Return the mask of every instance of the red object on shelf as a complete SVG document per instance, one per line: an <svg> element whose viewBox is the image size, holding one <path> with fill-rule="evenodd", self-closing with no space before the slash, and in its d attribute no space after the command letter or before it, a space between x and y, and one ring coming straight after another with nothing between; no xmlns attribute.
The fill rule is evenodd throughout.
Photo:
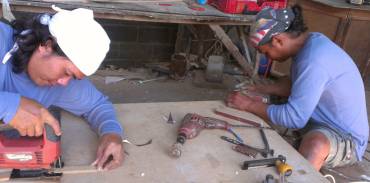
<svg viewBox="0 0 370 183"><path fill-rule="evenodd" d="M248 0L213 0L209 2L211 3L210 4L214 6L221 11L225 13L235 14L239 14L243 13L244 10L246 6L246 4Z"/></svg>
<svg viewBox="0 0 370 183"><path fill-rule="evenodd" d="M262 10L263 8L267 7L271 7L275 9L286 8L287 6L287 0L210 0L209 3L210 4L214 6L221 11L225 13L236 14L242 14L240 13L247 14L255 14Z"/></svg>

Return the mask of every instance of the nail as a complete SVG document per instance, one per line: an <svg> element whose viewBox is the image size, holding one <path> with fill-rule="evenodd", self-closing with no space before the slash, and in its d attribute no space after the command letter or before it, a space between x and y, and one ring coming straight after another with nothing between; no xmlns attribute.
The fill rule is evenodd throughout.
<svg viewBox="0 0 370 183"><path fill-rule="evenodd" d="M133 144L131 142L126 139L123 139L122 142L124 143Z"/></svg>

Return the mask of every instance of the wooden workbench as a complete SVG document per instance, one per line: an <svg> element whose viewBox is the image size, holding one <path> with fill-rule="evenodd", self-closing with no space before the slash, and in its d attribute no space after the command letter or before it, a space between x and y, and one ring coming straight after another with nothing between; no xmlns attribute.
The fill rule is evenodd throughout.
<svg viewBox="0 0 370 183"><path fill-rule="evenodd" d="M202 101L200 102L147 103L122 104L114 105L125 130L125 136L133 143L141 144L153 138L153 143L149 145L140 147L125 144L125 149L130 154L126 158L123 166L113 171L83 174L64 175L60 182L76 183L105 182L143 182L180 183L184 182L209 183L219 182L236 183L246 182L253 183L261 183L267 174L271 174L278 178L277 172L274 167L251 169L246 171L240 170L240 164L250 158L233 151L230 144L220 140L219 136L223 135L230 136L227 132L219 130L205 130L196 138L186 142L182 157L173 160L168 154L169 147L175 142L177 126L186 113L192 112L207 116L226 119L213 114L212 110L216 108L225 108L220 101ZM82 120L64 112L62 118L62 127L63 131L62 142L63 155L66 167L73 166L87 166L94 160L97 143L97 137ZM281 154L287 156L287 162L294 167L294 172L288 182L311 183L327 182L325 178L311 167L308 162L274 131L266 130L267 137L276 155ZM246 143L258 147L264 147L258 130L254 129L236 129ZM264 122L259 118L249 113L232 110L233 113L257 122ZM177 123L173 125L166 123L162 116L168 116L170 111ZM237 124L237 122L228 120L230 122Z"/></svg>

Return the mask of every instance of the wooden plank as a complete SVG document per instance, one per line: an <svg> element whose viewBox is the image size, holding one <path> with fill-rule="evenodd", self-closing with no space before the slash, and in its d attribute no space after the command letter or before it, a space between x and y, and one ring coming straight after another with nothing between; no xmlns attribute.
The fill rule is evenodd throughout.
<svg viewBox="0 0 370 183"><path fill-rule="evenodd" d="M67 174L62 177L61 182L75 183L86 182L108 182L112 183L119 182L162 182L167 183L204 182L210 183L229 182L261 182L268 173L278 178L275 167L253 169L246 171L240 170L240 163L250 158L233 151L230 144L219 139L221 135L231 136L227 132L220 130L205 130L197 137L185 143L182 156L178 159L171 158L168 154L169 149L176 139L176 132L181 121L185 114L191 112L228 121L237 125L238 121L232 121L213 114L213 108L226 108L221 101L205 101L199 102L191 101L189 102L143 103L119 104L115 105L117 116L125 129L125 137L134 144L140 144L153 138L152 144L140 147L125 144L125 150L130 154L125 157L124 165L113 171L84 174ZM80 119L67 113L62 113L62 120L63 135L62 140L62 151L66 166L88 166L95 158L97 139L96 135L92 132L87 124ZM266 130L267 137L276 154L281 154L287 156L287 162L294 167L294 173L288 178L288 182L312 183L326 182L326 179L311 167L308 162L275 132L271 130ZM246 143L258 147L262 147L263 143L258 130L252 129L234 129L244 139ZM263 123L262 119L252 114L227 108L229 112L247 119ZM167 116L171 111L173 119L177 122L173 125L167 123L162 116Z"/></svg>
<svg viewBox="0 0 370 183"><path fill-rule="evenodd" d="M181 52L182 44L183 37L184 33L184 25L180 24L179 23L176 37L175 48L175 53L179 53Z"/></svg>
<svg viewBox="0 0 370 183"><path fill-rule="evenodd" d="M244 55L249 64L252 64L252 60L250 54L248 45L246 40L243 26L238 26L237 29L238 29L238 33L242 43L245 54L246 55Z"/></svg>
<svg viewBox="0 0 370 183"><path fill-rule="evenodd" d="M212 23L226 25L248 25L252 23L254 16L246 15L238 15L226 14L209 5L204 6L206 11L197 11L190 9L186 3L182 2L170 2L171 6L161 6L160 3L98 3L90 2L92 3L70 2L61 2L47 1L49 2L38 1L12 0L14 1L10 1L12 10L14 11L29 12L53 12L50 5L54 4L61 8L68 9L80 8L82 7L94 10L96 17L101 18L125 20L159 22L175 23L194 24L207 24Z"/></svg>
<svg viewBox="0 0 370 183"><path fill-rule="evenodd" d="M229 37L219 25L215 25L209 24L210 28L214 31L215 35L219 38L228 50L237 61L240 65L246 74L250 76L253 76L253 68L252 66L248 64L247 60L241 54L237 48Z"/></svg>

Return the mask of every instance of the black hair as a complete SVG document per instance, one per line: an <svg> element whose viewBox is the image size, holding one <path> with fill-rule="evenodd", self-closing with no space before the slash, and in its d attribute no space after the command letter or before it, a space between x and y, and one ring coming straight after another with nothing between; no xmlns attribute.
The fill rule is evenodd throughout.
<svg viewBox="0 0 370 183"><path fill-rule="evenodd" d="M296 37L300 35L308 30L307 26L305 24L303 17L302 9L300 5L296 4L291 7L291 8L293 12L295 15L295 17L292 23L289 28L285 32L289 33L295 36Z"/></svg>
<svg viewBox="0 0 370 183"><path fill-rule="evenodd" d="M30 59L34 51L41 45L45 45L48 40L52 40L52 48L55 54L62 56L66 56L65 55L58 45L49 31L48 25L48 21L45 21L45 18L51 18L50 14L38 14L30 19L24 18L15 20L10 24L14 30L14 39L18 46L19 47L17 51L13 53L12 70L16 73L21 73L26 69Z"/></svg>

